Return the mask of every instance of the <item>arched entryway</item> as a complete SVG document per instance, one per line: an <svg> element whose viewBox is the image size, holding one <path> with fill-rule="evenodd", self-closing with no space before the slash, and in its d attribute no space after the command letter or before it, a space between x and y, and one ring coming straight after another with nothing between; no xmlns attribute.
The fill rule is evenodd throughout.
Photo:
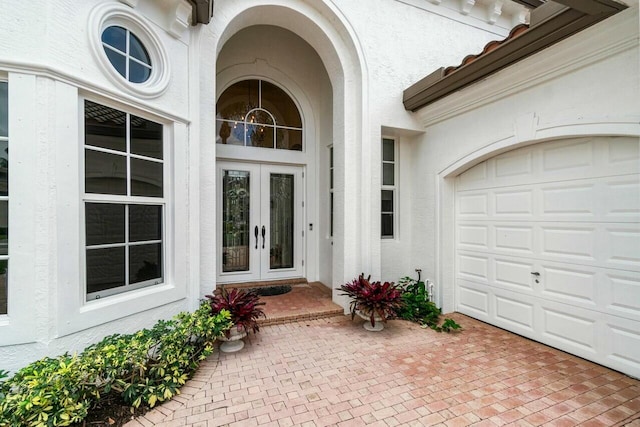
<svg viewBox="0 0 640 427"><path fill-rule="evenodd" d="M288 149L278 149L277 132L273 148L266 148L272 140L268 138L260 142L235 139L235 144L215 144L216 164L258 168L269 175L272 168L296 168L301 178L300 225L293 230L302 239L299 274L310 281L320 281L330 287L361 271L363 260L368 260L369 246L363 243L362 231L370 228L370 213L358 201L364 179L371 172L362 170L361 153L369 138L363 138L363 107L361 55L338 11L325 4L311 5L301 2L291 2L285 6L258 1L223 3L214 15L213 28L217 30L216 89L216 102L225 90L242 81L257 80L279 88L293 100L301 113L301 145L291 144ZM215 211L217 216L222 216L220 193L224 172L218 172L213 178L210 171L202 171L201 176L216 188L212 198L211 187L201 190L201 212ZM216 259L216 268L211 272L201 270L202 282L221 281L223 249L221 244L213 248L201 245L203 258ZM216 138L233 140L226 129L216 127ZM255 250L255 225L250 225L246 233ZM212 240L221 237L220 218L216 219ZM258 244L262 245L262 219L258 231ZM334 301L342 303L341 299L334 294ZM366 253L359 254L361 243ZM273 261L270 252L266 262ZM204 259L202 264L213 265ZM207 227L203 232L212 234ZM209 146L204 150L211 154Z"/></svg>

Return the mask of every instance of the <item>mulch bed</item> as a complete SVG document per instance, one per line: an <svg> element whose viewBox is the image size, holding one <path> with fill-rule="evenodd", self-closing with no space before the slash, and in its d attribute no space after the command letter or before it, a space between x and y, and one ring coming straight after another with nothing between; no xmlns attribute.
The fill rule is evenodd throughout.
<svg viewBox="0 0 640 427"><path fill-rule="evenodd" d="M73 427L121 427L134 418L147 412L150 408L147 407L133 408L127 405L118 398L114 398L102 397L96 407L90 410L88 416L82 422L70 425Z"/></svg>

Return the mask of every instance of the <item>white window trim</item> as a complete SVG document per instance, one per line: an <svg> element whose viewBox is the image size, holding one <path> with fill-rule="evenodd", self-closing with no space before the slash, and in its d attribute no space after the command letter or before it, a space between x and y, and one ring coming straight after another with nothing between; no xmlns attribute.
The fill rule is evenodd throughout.
<svg viewBox="0 0 640 427"><path fill-rule="evenodd" d="M9 258L10 252L8 252L8 255L0 255L0 261L7 261L7 265L9 262ZM7 312L5 313L0 312L0 321L8 316L8 294L7 297ZM0 135L0 142L7 142L7 144L9 140L8 133L8 129L6 136ZM7 83L7 90L8 88L8 79L4 77L0 76L0 84ZM5 196L0 196L0 202L4 201L9 202L9 195ZM7 279L6 287L7 285L7 292L9 288L8 277L8 273L7 275ZM7 112L7 124L8 122L8 110ZM8 271L8 266L7 269Z"/></svg>
<svg viewBox="0 0 640 427"><path fill-rule="evenodd" d="M58 122L57 152L62 157L68 156L70 160L56 166L60 185L67 190L58 194L58 253L66 256L58 256L58 303L57 330L58 336L63 336L184 299L187 295L189 259L188 254L188 230L182 229L177 233L175 223L187 223L188 191L175 191L187 186L188 173L185 162L188 157L187 130L183 123L172 122L131 106L119 104L92 94L79 94L76 88L66 85L65 101L72 97L76 108L66 123ZM164 202L163 283L130 290L103 298L87 301L85 272L84 177L84 103L85 99L163 124L164 146L163 152L164 164L163 172ZM90 200L108 200L109 195L92 195ZM66 125L71 121L76 124L75 131ZM78 141L76 145L71 148L70 140ZM153 204L162 204L155 200Z"/></svg>
<svg viewBox="0 0 640 427"><path fill-rule="evenodd" d="M87 32L93 56L100 65L109 79L120 88L132 95L149 99L158 97L167 90L170 79L170 69L168 56L159 38L152 29L151 25L143 18L135 14L132 9L121 4L113 3L103 3L95 7L89 16ZM131 83L119 73L111 63L105 53L101 37L104 29L111 26L120 26L130 31L139 39L146 49L151 61L151 75L147 81L140 83Z"/></svg>
<svg viewBox="0 0 640 427"><path fill-rule="evenodd" d="M399 204L398 200L399 196L399 145L398 138L390 136L382 136L380 140L380 152L381 158L380 165L380 180L381 186L380 191L384 190L393 192L393 236L382 236L382 232L380 229L380 238L385 241L399 240L399 223L398 218L399 214L398 210ZM383 180L383 163L394 163L394 185L386 185L382 184ZM383 158L383 142L385 139L394 141L394 162L384 161ZM382 221L381 216L380 219Z"/></svg>
<svg viewBox="0 0 640 427"><path fill-rule="evenodd" d="M8 255L0 255L0 261L7 261L7 265L9 263L9 259L11 254L7 251ZM8 188L8 196L0 196L0 202L9 202L10 192ZM6 136L0 135L0 142L7 142L7 144L9 140L8 131ZM8 88L8 79L0 77L0 83L7 83ZM7 315L9 313L0 313L0 318ZM7 276L7 281L6 285L8 291L8 273ZM8 110L7 112L7 120L8 118ZM7 299L7 306L8 304L8 297ZM8 272L8 266L7 269ZM7 122L8 124L8 119Z"/></svg>
<svg viewBox="0 0 640 427"><path fill-rule="evenodd" d="M31 343L35 341L38 322L33 305L38 302L37 291L38 284L36 268L36 236L33 231L37 211L43 208L37 189L38 184L34 178L37 174L37 148L35 143L18 143L28 141L38 141L37 124L41 117L36 106L37 99L36 76L18 73L0 74L0 79L8 82L9 116L9 131L11 150L11 162L13 166L9 168L9 183L21 182L21 192L12 191L9 207L9 253L11 257L10 276L8 283L8 313L0 316L0 346Z"/></svg>

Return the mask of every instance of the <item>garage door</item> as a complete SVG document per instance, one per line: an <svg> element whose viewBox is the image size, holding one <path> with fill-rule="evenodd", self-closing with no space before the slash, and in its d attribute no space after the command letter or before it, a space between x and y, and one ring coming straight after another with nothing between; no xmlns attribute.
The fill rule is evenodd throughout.
<svg viewBox="0 0 640 427"><path fill-rule="evenodd" d="M456 183L456 301L457 311L636 377L640 377L640 142L638 138L594 137L542 143L502 154L475 166L459 176Z"/></svg>

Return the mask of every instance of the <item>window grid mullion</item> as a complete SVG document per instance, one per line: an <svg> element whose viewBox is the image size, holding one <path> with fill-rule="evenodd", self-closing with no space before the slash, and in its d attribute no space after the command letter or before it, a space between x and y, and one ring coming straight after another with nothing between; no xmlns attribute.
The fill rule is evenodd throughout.
<svg viewBox="0 0 640 427"><path fill-rule="evenodd" d="M277 148L277 127L275 126L273 126L273 147L271 148Z"/></svg>
<svg viewBox="0 0 640 427"><path fill-rule="evenodd" d="M128 247L137 246L138 246L162 243L162 242L161 238L160 240L156 239L157 240L147 240L143 241L131 242L128 243Z"/></svg>
<svg viewBox="0 0 640 427"><path fill-rule="evenodd" d="M150 70L152 69L152 67L144 62L130 55L129 54L128 59Z"/></svg>
<svg viewBox="0 0 640 427"><path fill-rule="evenodd" d="M124 247L126 243L120 242L118 243L99 244L93 245L87 245L86 248L87 250L102 249L115 248L120 247Z"/></svg>
<svg viewBox="0 0 640 427"><path fill-rule="evenodd" d="M126 33L125 48L126 49L125 56L125 70L126 78L129 82L130 80L130 66L129 68L130 60L130 31L127 29L125 29Z"/></svg>
<svg viewBox="0 0 640 427"><path fill-rule="evenodd" d="M125 237L124 235L125 243L125 287L130 285L129 280L129 204L125 204Z"/></svg>
<svg viewBox="0 0 640 427"><path fill-rule="evenodd" d="M126 52L123 52L115 47L105 43L106 42L102 42L102 46L107 49L109 49L109 50L125 57L126 59Z"/></svg>
<svg viewBox="0 0 640 427"><path fill-rule="evenodd" d="M274 126L280 129L293 130L301 131L304 129L301 127L295 127L283 125L272 125L268 124L252 123L255 124L267 126ZM237 125L239 123L243 123L243 121L229 119L225 119L217 118L219 119L215 119L220 122L224 122ZM275 124L275 119L274 122Z"/></svg>
<svg viewBox="0 0 640 427"><path fill-rule="evenodd" d="M85 145L86 149L93 151L122 156L128 155L125 152L106 148L89 145ZM164 159L159 159L152 157L150 157L133 153L128 153L131 158L143 160L158 163L164 163Z"/></svg>

